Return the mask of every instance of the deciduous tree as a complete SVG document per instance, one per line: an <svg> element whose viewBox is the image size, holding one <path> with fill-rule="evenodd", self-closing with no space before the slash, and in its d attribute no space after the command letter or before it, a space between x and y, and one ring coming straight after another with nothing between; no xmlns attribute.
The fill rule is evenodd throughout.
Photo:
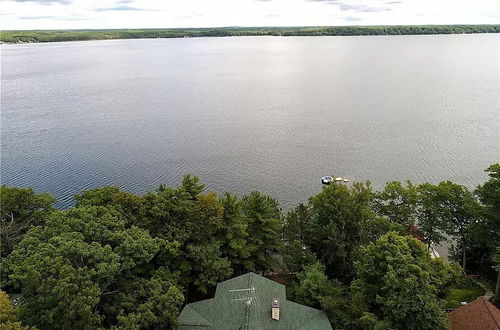
<svg viewBox="0 0 500 330"><path fill-rule="evenodd" d="M19 243L26 232L33 226L43 224L47 216L54 211L53 205L56 199L48 193L36 194L31 188L19 188L2 185L0 188L0 236L0 257L3 258L11 253L15 245Z"/></svg>
<svg viewBox="0 0 500 330"><path fill-rule="evenodd" d="M151 309L147 312L164 321L157 313L163 313L152 304L139 304L126 310L126 314L105 315L103 311L108 310L105 297L119 293L126 296L137 296L137 290L122 291L122 281L142 282L137 275L159 252L161 240L151 238L146 230L134 226L128 227L126 221L116 209L99 206L79 206L49 217L44 226L34 227L25 237L3 264L3 275L7 278L6 285L15 290L22 290L23 302L20 308L20 318L28 324L42 328L59 329L94 329L104 325L118 325L118 316L125 317L130 314L144 313L148 305ZM177 288L170 283L164 283L162 294L168 294L175 306L180 307L182 296ZM141 297L134 300L141 301Z"/></svg>
<svg viewBox="0 0 500 330"><path fill-rule="evenodd" d="M300 204L287 213L284 219L283 232L283 236L284 246L282 254L284 265L285 268L289 271L295 272L303 270L305 266L314 263L316 259L313 253L310 251L309 246L311 238L312 218L312 213L309 205Z"/></svg>
<svg viewBox="0 0 500 330"><path fill-rule="evenodd" d="M445 182L440 182L437 187L439 191L439 200L435 202L440 204L439 205L443 214L442 218L445 223L445 229L446 233L455 239L460 245L462 249L462 268L466 270L466 253L472 233L472 227L475 221L479 221L480 207L474 196L466 187L447 181Z"/></svg>
<svg viewBox="0 0 500 330"><path fill-rule="evenodd" d="M398 180L386 183L384 190L375 194L374 207L377 213L387 217L390 221L401 225L409 232L412 227L416 225L417 217L418 195L418 191L417 186L413 185L411 181L406 181L406 187L402 185Z"/></svg>
<svg viewBox="0 0 500 330"><path fill-rule="evenodd" d="M448 328L447 319L442 309L442 303L438 297L438 284L433 282L433 274L435 274L437 265L434 265L427 249L419 240L406 236L399 236L394 233L388 233L380 238L376 243L371 243L363 248L355 265L356 273L356 279L353 283L352 288L354 292L362 295L366 304L367 312L371 313L377 318L389 324L391 329L435 330Z"/></svg>
<svg viewBox="0 0 500 330"><path fill-rule="evenodd" d="M369 183L354 183L351 188L336 184L323 188L322 192L310 198L310 204L312 208L312 215L311 238L308 244L311 250L325 266L328 275L349 283L353 276L353 263L356 250L361 243L363 227L376 216L372 208L372 199L373 195Z"/></svg>
<svg viewBox="0 0 500 330"><path fill-rule="evenodd" d="M30 328L23 326L19 320L18 315L18 308L14 307L8 296L5 292L0 290L0 330L30 330ZM31 328L34 330L36 328Z"/></svg>
<svg viewBox="0 0 500 330"><path fill-rule="evenodd" d="M441 194L441 189L435 185L429 183L425 183L418 186L419 195L418 222L419 230L423 236L423 241L426 243L428 250L432 244L440 244L445 238L444 233L447 227L447 224L444 218L442 203L443 196Z"/></svg>

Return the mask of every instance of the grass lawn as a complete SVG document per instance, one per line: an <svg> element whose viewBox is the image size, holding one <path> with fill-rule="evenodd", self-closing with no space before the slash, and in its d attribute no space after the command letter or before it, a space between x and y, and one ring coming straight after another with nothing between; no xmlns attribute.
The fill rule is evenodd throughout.
<svg viewBox="0 0 500 330"><path fill-rule="evenodd" d="M463 289L454 289L456 288L449 289L448 294L446 298L446 303L445 308L458 308L462 306L461 303L463 300L469 303L485 293L485 290L480 287L479 288Z"/></svg>

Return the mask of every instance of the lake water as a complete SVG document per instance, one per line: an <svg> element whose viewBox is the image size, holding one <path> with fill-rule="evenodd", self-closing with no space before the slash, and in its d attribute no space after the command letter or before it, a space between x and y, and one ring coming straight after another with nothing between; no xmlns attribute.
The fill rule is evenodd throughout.
<svg viewBox="0 0 500 330"><path fill-rule="evenodd" d="M485 181L484 169L500 160L499 35L440 35L435 36L299 37L257 37L97 41L14 45L2 45L1 110L1 184L30 187L55 194L61 208L70 205L74 194L93 187L115 185L137 194L152 190L160 184L177 185L185 173L199 175L210 190L243 194L256 190L275 196L286 209L321 190L320 177L333 174L356 180L371 180L375 188L381 188L386 181L411 179L416 182L450 180L473 187Z"/></svg>

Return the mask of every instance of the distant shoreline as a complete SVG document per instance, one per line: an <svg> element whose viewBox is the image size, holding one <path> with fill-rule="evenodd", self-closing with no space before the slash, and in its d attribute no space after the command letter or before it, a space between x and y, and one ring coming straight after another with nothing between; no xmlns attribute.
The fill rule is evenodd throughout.
<svg viewBox="0 0 500 330"><path fill-rule="evenodd" d="M5 44L57 42L69 41L104 40L127 39L183 38L204 37L225 37L248 36L359 36L382 35L421 35L456 34L500 33L500 25L403 25L401 26L342 26L320 27L233 27L211 28L193 28L179 29L175 28L165 29L103 29L95 30L91 29L83 30L6 30L0 32L0 43Z"/></svg>

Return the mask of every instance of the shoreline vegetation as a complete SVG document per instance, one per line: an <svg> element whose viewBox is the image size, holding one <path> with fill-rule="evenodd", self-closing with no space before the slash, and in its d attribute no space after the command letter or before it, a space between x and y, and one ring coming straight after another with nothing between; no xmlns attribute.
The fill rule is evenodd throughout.
<svg viewBox="0 0 500 330"><path fill-rule="evenodd" d="M500 33L500 25L404 25L402 26L340 26L318 27L231 27L209 28L177 28L155 29L93 29L71 30L5 30L0 32L0 43L31 43L92 40L131 39L157 38L217 37L254 36L354 36L377 35L421 35L444 34Z"/></svg>
<svg viewBox="0 0 500 330"><path fill-rule="evenodd" d="M58 210L53 205L56 199L48 193L37 194L32 189L0 186L0 268L0 329L167 329L175 329L180 311L188 303L212 297L217 283L249 272L281 276L287 289L287 300L326 311L333 329L369 330L378 329L411 330L451 330L445 311L462 306L463 301L470 302L486 292L485 287L496 287L494 303L500 306L500 162L487 168L488 179L473 191L447 180L438 184L391 181L380 191L373 190L369 182L327 185L307 202L284 212L274 198L255 191L242 197L227 192L221 195L208 191L196 176L186 175L176 188L160 184L156 190L138 196L113 186L91 189L74 196L75 205L67 210ZM451 249L450 259L432 258L428 248L444 240L445 235L452 237L457 245ZM18 298L15 307L11 305L8 294Z"/></svg>

